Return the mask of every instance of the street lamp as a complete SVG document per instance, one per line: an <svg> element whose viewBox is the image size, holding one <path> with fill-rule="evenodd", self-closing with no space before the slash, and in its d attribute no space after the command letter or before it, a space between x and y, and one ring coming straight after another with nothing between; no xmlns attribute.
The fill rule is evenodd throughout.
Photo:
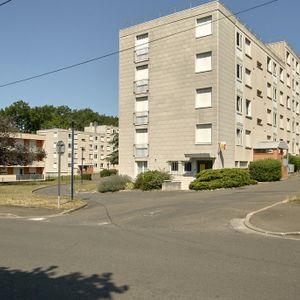
<svg viewBox="0 0 300 300"><path fill-rule="evenodd" d="M85 148L84 147L80 147L81 149L81 184L83 184L83 169L84 165L83 160L84 160L83 153L85 150Z"/></svg>
<svg viewBox="0 0 300 300"><path fill-rule="evenodd" d="M63 141L58 141L56 145L56 150L58 154L58 208L60 205L61 187L60 179L61 175L61 155L64 154L65 150L65 145Z"/></svg>

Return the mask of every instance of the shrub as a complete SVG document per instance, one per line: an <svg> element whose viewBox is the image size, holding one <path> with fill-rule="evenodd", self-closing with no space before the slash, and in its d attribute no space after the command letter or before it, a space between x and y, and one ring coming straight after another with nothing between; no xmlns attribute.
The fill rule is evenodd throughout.
<svg viewBox="0 0 300 300"><path fill-rule="evenodd" d="M273 181L277 181L281 179L282 175L282 166L280 161L278 160L273 159L269 158L271 159L258 160L250 163L249 169L251 178L258 181L262 182Z"/></svg>
<svg viewBox="0 0 300 300"><path fill-rule="evenodd" d="M134 186L137 189L146 190L161 189L162 187L162 183L166 180L170 180L172 176L168 173L163 171L153 170L155 171L147 171L138 175L136 180Z"/></svg>
<svg viewBox="0 0 300 300"><path fill-rule="evenodd" d="M249 171L245 169L237 169L235 168L231 169L227 169L211 170L204 170L197 174L196 179L192 182L190 184L189 188L195 190L209 190L221 188L226 188L239 187L252 184L256 184L256 181L251 179L250 176Z"/></svg>
<svg viewBox="0 0 300 300"><path fill-rule="evenodd" d="M288 156L288 160L289 164L294 164L295 168L295 172L300 171L300 156L296 156L289 154Z"/></svg>
<svg viewBox="0 0 300 300"><path fill-rule="evenodd" d="M115 169L104 169L100 171L100 177L106 177L110 176L115 175L117 174L117 170Z"/></svg>
<svg viewBox="0 0 300 300"><path fill-rule="evenodd" d="M131 179L129 176L123 175L113 175L108 177L102 178L98 186L98 191L102 193L109 192L114 192L126 189L126 188L131 181Z"/></svg>

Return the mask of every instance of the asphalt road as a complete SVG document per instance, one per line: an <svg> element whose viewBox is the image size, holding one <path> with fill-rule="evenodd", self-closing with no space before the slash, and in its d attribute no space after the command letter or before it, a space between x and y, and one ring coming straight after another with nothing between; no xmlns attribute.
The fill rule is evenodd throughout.
<svg viewBox="0 0 300 300"><path fill-rule="evenodd" d="M281 200L300 191L300 178L293 178L284 182L263 184L239 189L210 192L124 192L113 194L84 194L89 202L88 207L69 215L37 221L22 219L0 219L0 299L231 299L299 299L300 291L300 241L269 237L252 233L235 231L230 225L231 219L242 218L250 212Z"/></svg>

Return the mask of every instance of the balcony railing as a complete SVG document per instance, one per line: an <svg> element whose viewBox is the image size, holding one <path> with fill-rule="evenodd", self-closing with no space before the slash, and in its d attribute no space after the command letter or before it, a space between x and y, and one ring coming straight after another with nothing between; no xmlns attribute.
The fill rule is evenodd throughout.
<svg viewBox="0 0 300 300"><path fill-rule="evenodd" d="M149 80L147 79L141 79L143 80L138 80L134 82L134 91L136 94L147 93L149 89Z"/></svg>
<svg viewBox="0 0 300 300"><path fill-rule="evenodd" d="M145 47L141 49L136 49L135 52L135 61L136 63L144 61L147 61L149 58L149 48L147 47Z"/></svg>
<svg viewBox="0 0 300 300"><path fill-rule="evenodd" d="M19 181L23 181L40 180L44 180L44 175L42 174L17 174L16 176L16 180Z"/></svg>
<svg viewBox="0 0 300 300"><path fill-rule="evenodd" d="M140 112L135 112L134 115L134 124L137 125L143 125L148 124L148 118L149 112L147 111L144 111Z"/></svg>
<svg viewBox="0 0 300 300"><path fill-rule="evenodd" d="M149 145L147 144L135 144L134 147L134 156L138 158L143 157L147 157L149 154Z"/></svg>

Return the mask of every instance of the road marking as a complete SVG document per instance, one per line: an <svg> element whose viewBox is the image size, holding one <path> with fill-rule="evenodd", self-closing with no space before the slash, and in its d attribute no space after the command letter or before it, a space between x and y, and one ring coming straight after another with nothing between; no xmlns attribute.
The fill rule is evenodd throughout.
<svg viewBox="0 0 300 300"><path fill-rule="evenodd" d="M43 217L36 217L34 218L30 218L27 220L34 221L42 221L47 219Z"/></svg>
<svg viewBox="0 0 300 300"><path fill-rule="evenodd" d="M100 226L106 225L110 225L110 223L108 222L101 222L97 224Z"/></svg>

